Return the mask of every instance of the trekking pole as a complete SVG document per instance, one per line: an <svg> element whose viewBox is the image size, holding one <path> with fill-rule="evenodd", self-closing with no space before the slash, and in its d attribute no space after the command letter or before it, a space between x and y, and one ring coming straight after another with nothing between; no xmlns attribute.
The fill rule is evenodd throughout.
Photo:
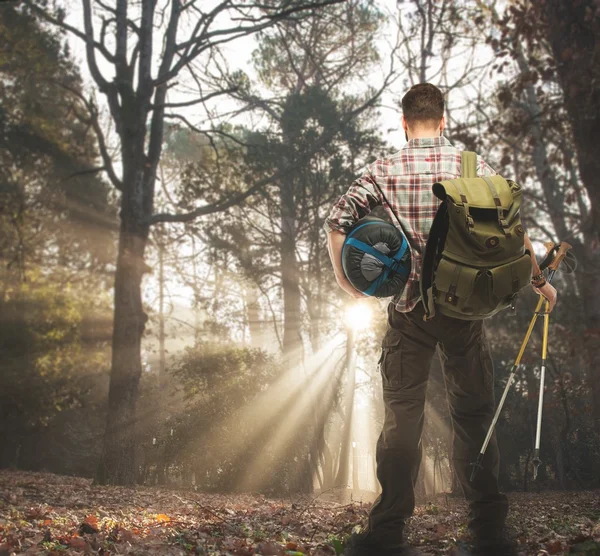
<svg viewBox="0 0 600 556"><path fill-rule="evenodd" d="M544 322L542 344L542 362L540 376L540 390L539 394L534 457L532 462L534 467L533 479L537 479L538 469L541 462L539 457L543 403L544 390L545 386L545 375L549 327L549 302L547 299L545 303ZM551 280L558 268L561 262L565 258L567 251L572 247L567 242L561 242L559 249L554 259L548 266L549 271L548 280Z"/></svg>
<svg viewBox="0 0 600 556"><path fill-rule="evenodd" d="M537 306L531 320L526 334L506 384L499 404L480 451L475 462L471 463L472 470L469 482L473 481L478 470L483 468L482 463L484 455L507 396L509 390L514 380L517 371L520 365L521 360L540 312L545 299L541 294ZM554 274L566 252L571 246L565 243L565 248L561 259L557 261L558 254L551 263L557 263L549 273L547 281L551 283ZM543 264L547 262L553 251L557 249L557 245L551 242L545 244L547 251ZM549 264L547 268L552 268Z"/></svg>
<svg viewBox="0 0 600 556"><path fill-rule="evenodd" d="M545 380L545 371L547 351L547 347L549 323L549 303L546 299L545 307L542 346L542 362L540 376L540 387L537 418L536 433L534 456L532 463L534 467L533 477L534 481L537 477L538 469L541 462L539 456L539 452L541 433L541 426L543 403Z"/></svg>

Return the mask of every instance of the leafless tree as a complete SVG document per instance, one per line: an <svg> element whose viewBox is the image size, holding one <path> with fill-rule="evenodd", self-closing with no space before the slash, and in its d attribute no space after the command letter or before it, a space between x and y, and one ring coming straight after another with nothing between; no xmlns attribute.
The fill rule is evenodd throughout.
<svg viewBox="0 0 600 556"><path fill-rule="evenodd" d="M49 23L57 26L84 42L88 68L97 88L105 97L118 139L119 159L117 164L111 157L108 142L100 125L98 105L93 98L87 98L75 91L88 110L79 116L96 132L104 169L113 186L121 192L119 248L116 267L113 347L108 419L102 458L96 479L101 483L132 484L136 478L134 421L139 379L142 368L140 354L142 336L147 318L142 306L141 285L143 275L150 270L143 260L151 224L158 222L188 220L231 206L239 199L228 199L185 214L154 214L154 201L158 167L163 147L164 120L167 114L204 104L242 85L238 82L207 91L202 80L203 71L218 47L290 19L300 20L310 11L344 0L276 0L244 3L224 0L209 7L197 1L171 0L162 5L155 0L137 2L123 0L107 3L101 0L82 0L83 24L77 27L46 10L43 4L27 0L26 7ZM168 93L180 81L196 86L190 100L177 102L168 100ZM110 72L101 71L108 64Z"/></svg>

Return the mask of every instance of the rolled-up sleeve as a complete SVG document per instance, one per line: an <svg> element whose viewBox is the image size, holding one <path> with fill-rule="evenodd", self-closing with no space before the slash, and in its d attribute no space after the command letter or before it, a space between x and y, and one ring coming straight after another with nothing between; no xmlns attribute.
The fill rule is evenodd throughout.
<svg viewBox="0 0 600 556"><path fill-rule="evenodd" d="M375 185L375 177L372 172L373 165L369 165L360 178L356 179L345 194L341 196L333 206L323 225L324 230L328 233L335 230L345 233L360 219L370 213L375 206L382 204L382 199L380 194Z"/></svg>

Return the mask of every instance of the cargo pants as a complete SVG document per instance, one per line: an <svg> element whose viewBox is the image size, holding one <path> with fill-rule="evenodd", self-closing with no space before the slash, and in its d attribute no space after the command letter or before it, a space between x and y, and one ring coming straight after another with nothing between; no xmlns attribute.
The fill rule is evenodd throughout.
<svg viewBox="0 0 600 556"><path fill-rule="evenodd" d="M383 547L393 547L402 543L405 521L412 515L415 504L414 489L422 457L421 435L424 421L424 405L429 372L433 356L437 349L441 362L453 432L452 461L465 497L469 505L468 526L473 535L483 538L492 538L501 533L508 510L508 499L498 488L499 455L495 433L488 445L482 465L474 480L470 484L471 464L477 458L495 411L493 385L494 368L482 321L464 321L438 314L428 321L423 320L424 307L421 302L409 313L398 312L391 303L388 307L388 327L383 339L380 364L385 412L384 424L376 446L377 477L383 490L372 506L365 535Z"/></svg>

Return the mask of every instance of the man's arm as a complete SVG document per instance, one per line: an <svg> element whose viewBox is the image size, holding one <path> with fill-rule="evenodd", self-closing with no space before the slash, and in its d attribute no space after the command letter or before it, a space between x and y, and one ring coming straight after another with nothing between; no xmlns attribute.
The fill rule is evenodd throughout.
<svg viewBox="0 0 600 556"><path fill-rule="evenodd" d="M557 300L557 290L547 281L543 286L539 287L532 286L535 292L545 297L550 303L549 311L551 312L555 305ZM526 233L524 236L525 247L530 253L532 264L532 277L540 274L541 270L537 262L534 249L531 240Z"/></svg>
<svg viewBox="0 0 600 556"><path fill-rule="evenodd" d="M530 253L532 264L532 277L540 274L541 270L538 264L533 246L531 240L526 233L524 236L525 247Z"/></svg>
<svg viewBox="0 0 600 556"><path fill-rule="evenodd" d="M345 240L346 234L337 230L333 230L328 235L328 251L333 267L336 280L341 289L342 289L354 298L363 298L367 296L354 288L345 275L342 264L342 248Z"/></svg>
<svg viewBox="0 0 600 556"><path fill-rule="evenodd" d="M342 264L342 247L349 229L361 218L367 215L376 206L382 203L379 192L375 186L375 179L369 167L366 172L358 179L353 182L346 194L341 196L331 210L329 215L324 224L324 228L328 235L328 250L338 285L351 296L357 298L367 297L364 294L355 289L345 276Z"/></svg>

